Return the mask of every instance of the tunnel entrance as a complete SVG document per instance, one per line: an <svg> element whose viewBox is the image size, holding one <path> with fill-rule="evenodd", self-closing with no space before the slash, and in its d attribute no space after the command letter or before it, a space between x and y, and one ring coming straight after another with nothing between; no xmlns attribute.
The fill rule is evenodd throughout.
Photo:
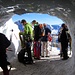
<svg viewBox="0 0 75 75"><path fill-rule="evenodd" d="M51 46L59 48L60 51L60 47L58 42L57 39L58 39L58 34L52 33L53 41L52 41L52 45ZM17 17L18 17L18 20L21 20L21 17L20 16L18 17L18 14L17 17L14 18L14 19L16 18L16 21L17 21ZM3 31L5 34L9 34L6 32L6 29L3 30ZM41 15L43 15L43 14L40 13L39 14L38 13L34 14L36 16L36 14L40 15L41 18ZM45 20L48 21L49 19L47 20L47 18L44 20L44 22L42 21L42 23L45 23ZM15 53L17 53L17 49L22 49L17 47L16 47L16 52ZM53 19L53 22L56 24L55 21L56 21L56 18L55 19ZM60 25L64 22L60 20L62 22L58 23ZM61 53L58 51L59 53L57 54L56 52L55 55L57 55ZM24 15L22 15L22 19L24 18ZM70 47L69 47L69 54L70 54ZM29 18L30 19L30 23L33 19L31 19ZM50 16L50 15L47 14L44 15ZM27 13L28 16L30 13ZM51 16L51 17L55 17L55 16ZM12 29L9 27L9 29ZM48 22L46 22L47 23L49 24ZM17 37L15 36L15 38ZM18 44L17 46L19 46ZM26 19L26 16L25 19ZM15 20L14 20L15 23ZM16 35L16 34L13 34ZM28 19L28 17L27 18ZM34 18L35 19L35 17ZM41 23L41 21L40 22ZM20 43L18 42L18 43ZM16 46L16 44L15 45ZM33 13L32 13L33 14ZM14 16L14 15L13 15ZM20 18L19 17L20 17ZM32 18L32 17L31 17ZM44 18L44 17L43 17ZM59 18L58 18L59 19ZM55 20L55 21L54 20ZM58 21L59 22L59 21ZM7 24L8 25L8 24ZM51 24L50 24L51 25ZM52 30L53 31L53 30ZM18 31L19 32L19 31ZM56 31L55 31L56 32ZM14 43L14 42L13 42ZM19 51L19 50L18 50ZM72 52L72 51L71 51ZM72 55L71 56L72 56Z"/></svg>
<svg viewBox="0 0 75 75"><path fill-rule="evenodd" d="M33 19L34 20L35 20L40 24L41 22L41 24L45 23L51 26L51 27L50 26L51 32L51 34L53 39L50 46L52 46L47 48L51 48L53 49L51 50L55 50L55 49L54 49L51 47L56 47L56 50L57 50L58 50L55 54L55 51L50 51L50 53L54 52L55 55L53 55L53 56L58 55L55 57L54 58L55 59L57 57L61 57L59 56L60 54L60 46L58 40L58 34L59 28L60 28L62 23L64 23L62 20L54 16L51 16L47 14L35 13L26 13L28 14L17 15L13 15L13 17L12 18L14 22L18 24L18 26L21 26L19 24L19 22L23 19L27 20L26 21L31 23ZM71 56L70 53L71 52L73 51L70 51L70 47L69 45L68 48L69 52L68 53L70 56L71 58L72 54ZM52 55L51 54L51 58L53 58L52 56ZM52 28L51 29L52 26L54 27ZM43 17L43 15L44 15L44 16ZM49 16L50 16L50 17L49 18ZM53 18L52 19L52 17L53 17ZM41 20L40 21L40 19L41 19ZM57 27L56 28L56 26L57 26ZM21 27L18 27L19 28ZM56 31L55 32L55 30L56 30ZM48 57L48 59L49 59L49 58ZM50 49L49 49L49 50L50 50Z"/></svg>

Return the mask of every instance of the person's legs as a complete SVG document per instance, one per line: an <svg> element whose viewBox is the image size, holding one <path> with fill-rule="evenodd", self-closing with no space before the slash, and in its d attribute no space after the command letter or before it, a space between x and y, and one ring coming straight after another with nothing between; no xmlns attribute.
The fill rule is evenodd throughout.
<svg viewBox="0 0 75 75"><path fill-rule="evenodd" d="M67 50L68 45L69 44L65 43L60 44L62 45L62 49L63 55L63 59L68 59L68 55Z"/></svg>
<svg viewBox="0 0 75 75"><path fill-rule="evenodd" d="M45 42L46 47L45 45L46 51L46 57L50 56L49 55L48 46L48 42Z"/></svg>
<svg viewBox="0 0 75 75"><path fill-rule="evenodd" d="M44 42L41 42L41 56L44 57Z"/></svg>
<svg viewBox="0 0 75 75"><path fill-rule="evenodd" d="M60 57L64 56L63 55L61 43L60 41Z"/></svg>
<svg viewBox="0 0 75 75"><path fill-rule="evenodd" d="M29 63L33 63L31 52L31 50L30 43L27 43L27 47L26 50L27 48L28 57L28 61Z"/></svg>
<svg viewBox="0 0 75 75"><path fill-rule="evenodd" d="M9 72L7 66L7 58L5 52L1 52L3 53L0 53L0 65L3 70L3 75L9 75Z"/></svg>
<svg viewBox="0 0 75 75"><path fill-rule="evenodd" d="M31 51L29 48L27 52L28 52L28 60L29 62L33 62L32 58Z"/></svg>
<svg viewBox="0 0 75 75"><path fill-rule="evenodd" d="M70 48L70 56L71 54L72 49L71 51L72 48L71 43L72 43L71 39L69 42Z"/></svg>
<svg viewBox="0 0 75 75"><path fill-rule="evenodd" d="M21 43L21 47L24 48L24 37L22 33L20 31L19 36Z"/></svg>
<svg viewBox="0 0 75 75"><path fill-rule="evenodd" d="M9 75L9 70L7 69L7 65L2 65L1 67L3 70L3 75Z"/></svg>

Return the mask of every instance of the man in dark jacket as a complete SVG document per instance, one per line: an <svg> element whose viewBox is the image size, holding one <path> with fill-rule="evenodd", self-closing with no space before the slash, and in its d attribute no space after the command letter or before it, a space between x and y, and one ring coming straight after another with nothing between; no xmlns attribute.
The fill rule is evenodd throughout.
<svg viewBox="0 0 75 75"><path fill-rule="evenodd" d="M39 23L38 25L35 19L34 21L33 19L32 24L34 27L34 32L33 30L34 34L34 41L38 41L40 38L41 28L40 30Z"/></svg>
<svg viewBox="0 0 75 75"><path fill-rule="evenodd" d="M40 59L40 53L41 55L40 51L41 53L41 47L40 49L41 44L40 44L39 40L41 36L40 37L41 30L37 21L36 23L36 20L33 20L32 23L34 30L33 28L34 36L34 43L33 41L34 45L33 48L34 58L36 59Z"/></svg>
<svg viewBox="0 0 75 75"><path fill-rule="evenodd" d="M3 75L9 75L9 72L7 66L7 60L6 49L11 43L10 42L4 34L0 33L0 65L3 70Z"/></svg>
<svg viewBox="0 0 75 75"><path fill-rule="evenodd" d="M67 26L64 24L62 24L62 30L60 38L61 40L61 44L63 56L63 60L65 60L69 58L68 55L67 50L68 52L68 42L67 33L66 33L68 30Z"/></svg>

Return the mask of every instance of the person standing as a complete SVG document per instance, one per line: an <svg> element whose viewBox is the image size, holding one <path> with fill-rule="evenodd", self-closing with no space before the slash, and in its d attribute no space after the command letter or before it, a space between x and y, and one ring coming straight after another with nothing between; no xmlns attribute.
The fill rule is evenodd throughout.
<svg viewBox="0 0 75 75"><path fill-rule="evenodd" d="M49 57L48 44L48 34L50 33L51 35L51 30L45 25L47 24L43 24L41 30L42 35L41 38L41 56L44 57L44 53L46 50L46 57Z"/></svg>
<svg viewBox="0 0 75 75"><path fill-rule="evenodd" d="M9 47L11 43L4 34L0 33L0 65L3 70L3 75L9 75L9 71L7 67L7 61L8 63L7 59L6 48L8 48Z"/></svg>
<svg viewBox="0 0 75 75"><path fill-rule="evenodd" d="M62 50L63 56L63 60L65 60L69 58L68 55L67 51L68 53L68 42L67 33L68 29L66 25L64 24L62 24L62 32L60 37Z"/></svg>
<svg viewBox="0 0 75 75"><path fill-rule="evenodd" d="M34 21L33 19L32 24L34 27L34 43L33 47L34 57L36 59L40 59L40 56L41 52L40 54L41 51L40 45L41 46L39 39L40 39L40 28L38 22L37 23L35 19Z"/></svg>
<svg viewBox="0 0 75 75"><path fill-rule="evenodd" d="M33 39L33 30L30 24L25 21L27 20L22 19L21 22L24 26L24 32L19 33L23 35L23 45L24 47L22 48L25 48L25 39L27 39L27 44L26 45L28 57L28 63L31 63L29 64L33 63L31 52L31 43ZM26 36L26 37L25 38L25 36Z"/></svg>

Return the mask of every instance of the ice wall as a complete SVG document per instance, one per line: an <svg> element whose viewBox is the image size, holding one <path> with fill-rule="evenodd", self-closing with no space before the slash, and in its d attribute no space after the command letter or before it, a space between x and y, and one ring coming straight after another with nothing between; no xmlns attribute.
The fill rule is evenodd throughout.
<svg viewBox="0 0 75 75"><path fill-rule="evenodd" d="M5 34L7 38L11 41L11 45L9 46L7 51L8 59L9 60L11 61L13 58L17 56L18 51L20 51L21 47L20 43L19 34L20 31L17 25L13 22L12 18L10 19L2 26L1 25L0 31L1 29L1 33Z"/></svg>

